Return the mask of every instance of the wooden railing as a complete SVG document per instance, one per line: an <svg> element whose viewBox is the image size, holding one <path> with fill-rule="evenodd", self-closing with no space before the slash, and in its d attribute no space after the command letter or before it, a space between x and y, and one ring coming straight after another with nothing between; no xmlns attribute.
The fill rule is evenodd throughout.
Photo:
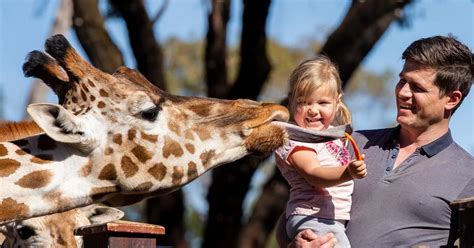
<svg viewBox="0 0 474 248"><path fill-rule="evenodd" d="M474 197L467 198L456 200L451 203L452 208L458 211L458 226L459 240L459 244L461 248L468 247L474 247Z"/></svg>
<svg viewBox="0 0 474 248"><path fill-rule="evenodd" d="M121 220L97 225L91 225L78 228L74 231L75 235L83 236L84 248L101 247L122 248L131 247L152 248L156 248L157 244L157 239L160 236L165 234L165 229L163 226L126 221L119 221Z"/></svg>

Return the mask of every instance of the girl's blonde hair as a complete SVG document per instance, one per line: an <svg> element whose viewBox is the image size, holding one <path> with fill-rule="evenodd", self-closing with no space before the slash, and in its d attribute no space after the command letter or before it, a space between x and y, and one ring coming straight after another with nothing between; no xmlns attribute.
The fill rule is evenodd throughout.
<svg viewBox="0 0 474 248"><path fill-rule="evenodd" d="M340 125L351 124L352 121L350 112L346 105L342 101L343 94L342 89L342 84L337 67L327 56L319 56L314 59L303 61L292 73L289 78L290 90L288 96L288 106L292 116L299 104L304 102L313 92L321 87L322 87L335 95L333 96L338 99L338 107L336 115L332 125Z"/></svg>

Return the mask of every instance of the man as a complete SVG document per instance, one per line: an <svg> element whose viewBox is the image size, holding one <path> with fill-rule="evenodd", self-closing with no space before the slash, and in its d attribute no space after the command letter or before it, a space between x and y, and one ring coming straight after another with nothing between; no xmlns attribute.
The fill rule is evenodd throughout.
<svg viewBox="0 0 474 248"><path fill-rule="evenodd" d="M422 246L435 247L450 244L455 241L455 219L449 205L452 200L474 196L474 158L453 141L449 129L449 122L452 115L468 94L473 80L473 56L469 48L452 37L437 36L415 41L404 52L402 57L405 61L403 69L399 75L400 79L395 90L398 127L392 128L354 132L354 137L365 155L368 174L366 178L355 182L350 220L346 230L352 247L403 247ZM306 247L324 245L330 246L334 244L333 238L327 236L319 237L307 230L298 235L290 245L297 247ZM281 244L285 244L280 225L278 237Z"/></svg>

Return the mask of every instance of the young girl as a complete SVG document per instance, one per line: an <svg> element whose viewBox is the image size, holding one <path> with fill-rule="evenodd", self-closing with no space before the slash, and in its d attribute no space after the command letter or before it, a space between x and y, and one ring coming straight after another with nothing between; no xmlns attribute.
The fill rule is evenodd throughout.
<svg viewBox="0 0 474 248"><path fill-rule="evenodd" d="M275 152L278 167L291 187L286 213L287 223L286 227L288 236L292 239L299 232L305 229L311 229L320 235L330 232L334 234L340 247L351 247L345 233L345 224L349 219L349 214L351 206L351 196L353 188L353 178L362 178L366 176L366 170L364 161L351 160L349 153L346 149L342 140L336 140L323 143L304 143L291 140ZM288 98L291 118L298 126L313 130L323 130L336 125L350 124L351 120L350 114L347 108L341 100L342 95L341 82L336 66L326 57L320 56L315 59L305 61L294 70L289 79L290 91Z"/></svg>

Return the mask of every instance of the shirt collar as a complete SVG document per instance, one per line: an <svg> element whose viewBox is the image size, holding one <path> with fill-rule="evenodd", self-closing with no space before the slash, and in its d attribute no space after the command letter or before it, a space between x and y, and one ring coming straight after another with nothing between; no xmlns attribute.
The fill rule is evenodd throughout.
<svg viewBox="0 0 474 248"><path fill-rule="evenodd" d="M453 143L453 139L449 128L448 131L443 135L437 139L432 142L421 147L420 150L429 157L431 157L442 151L452 143ZM384 143L392 147L398 144L399 143L398 138L398 136L400 132L401 126L399 125L393 129L388 136L386 134Z"/></svg>
<svg viewBox="0 0 474 248"><path fill-rule="evenodd" d="M448 128L448 131L443 135L439 138L432 142L421 147L422 151L427 154L430 158L443 150L450 145L453 141L450 130Z"/></svg>

